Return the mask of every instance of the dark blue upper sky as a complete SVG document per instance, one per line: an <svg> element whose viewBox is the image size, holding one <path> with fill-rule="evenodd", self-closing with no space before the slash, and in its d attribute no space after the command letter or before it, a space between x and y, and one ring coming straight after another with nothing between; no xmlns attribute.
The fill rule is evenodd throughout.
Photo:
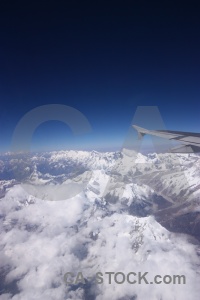
<svg viewBox="0 0 200 300"><path fill-rule="evenodd" d="M158 106L167 129L200 132L200 54L200 10L193 4L171 3L151 5L151 1L124 7L108 5L101 6L96 3L93 7L77 3L73 5L63 5L48 1L35 2L31 4L27 1L27 5L16 3L0 9L1 52L0 89L1 108L0 113L0 151L8 151L10 147L11 137L18 121L30 110L38 106L52 103L69 105L81 111L88 119L93 129L91 133L83 137L74 137L68 127L60 122L50 121L38 127L32 139L32 146L36 149L83 148L108 149L121 146L129 128L137 106Z"/></svg>

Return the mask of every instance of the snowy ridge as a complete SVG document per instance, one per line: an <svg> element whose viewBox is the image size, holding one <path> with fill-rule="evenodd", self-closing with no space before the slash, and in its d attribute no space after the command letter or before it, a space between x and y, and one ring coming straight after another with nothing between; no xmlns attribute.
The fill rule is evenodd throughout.
<svg viewBox="0 0 200 300"><path fill-rule="evenodd" d="M5 179L1 181L0 220L0 260L2 275L1 299L5 300L68 299L81 300L85 299L96 300L114 299L119 300L153 299L160 300L199 299L199 267L200 263L199 252L200 247L198 241L187 235L170 232L174 231L192 234L198 238L199 226L198 220L200 203L199 174L200 159L198 155L156 154L143 155L126 149L121 152L110 152L105 153L81 151L63 151L23 157L1 157L1 176ZM109 272L149 272L150 280L156 275L186 275L187 285L131 285L127 283L122 285L110 284L106 281L101 285L96 284L94 278L97 271L104 273ZM66 272L77 273L81 271L86 278L91 277L85 284L71 285L66 286L63 279Z"/></svg>
<svg viewBox="0 0 200 300"><path fill-rule="evenodd" d="M133 299L134 295L139 299L160 299L164 300L173 299L177 300L181 299L185 300L192 296L192 299L197 300L199 296L199 277L198 268L200 261L197 255L197 246L189 242L187 236L174 234L162 227L152 216L141 218L120 212L110 212L106 205L100 206L98 202L89 203L83 194L66 201L53 202L36 199L32 205L21 205L21 200L29 197L21 186L15 186L7 194L5 198L1 200L0 207L2 212L0 242L1 247L0 256L2 257L1 266L5 271L3 298L8 300L43 299L95 299L99 300L110 299ZM114 283L110 285L107 280L101 285L95 284L94 279L96 272L122 272L126 274L130 272L149 272L147 280L151 280L156 274L163 276L167 274L172 276L176 274L185 275L187 279L187 285L178 285L170 286L162 284L149 286L144 284L140 285L131 285L127 283L120 285ZM65 286L63 279L65 272L76 274L81 271L86 278L93 278L85 284ZM15 294L12 298L13 291L9 289L9 283L17 281Z"/></svg>

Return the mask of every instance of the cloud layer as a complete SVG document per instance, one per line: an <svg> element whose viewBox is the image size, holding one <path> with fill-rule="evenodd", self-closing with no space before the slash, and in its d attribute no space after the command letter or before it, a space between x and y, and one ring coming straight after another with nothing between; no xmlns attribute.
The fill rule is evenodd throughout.
<svg viewBox="0 0 200 300"><path fill-rule="evenodd" d="M112 213L106 206L104 202L100 203L91 198L91 201L87 198L88 194L83 192L73 198L63 201L43 201L30 196L19 184L10 189L4 198L0 202L1 220L0 251L0 259L2 275L2 283L4 287L0 300L35 300L39 299L48 300L72 299L76 300L87 299L105 300L110 299L133 299L136 294L138 299L173 300L198 300L200 291L198 270L199 258L196 254L196 246L188 242L186 236L170 233L155 221L154 217L139 218L119 211ZM186 275L186 285L171 285L119 284L114 283L110 284L105 280L103 284L97 285L92 279L85 285L67 286L64 281L64 274L68 272L77 273L82 272L85 277L93 277L97 271L103 272L122 272L126 274L130 272L149 272L150 278L158 274L162 276L167 275Z"/></svg>

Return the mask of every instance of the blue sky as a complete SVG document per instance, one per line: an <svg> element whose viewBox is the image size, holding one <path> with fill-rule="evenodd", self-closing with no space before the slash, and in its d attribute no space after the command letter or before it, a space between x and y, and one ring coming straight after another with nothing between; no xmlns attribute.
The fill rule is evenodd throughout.
<svg viewBox="0 0 200 300"><path fill-rule="evenodd" d="M0 97L1 101L0 122L0 151L9 151L12 134L19 120L29 111L38 106L49 104L64 104L75 108L83 113L88 119L93 129L91 133L83 137L74 137L67 126L55 121L50 121L38 127L33 137L32 149L84 148L97 149L120 148L131 125L133 117L138 106L158 106L167 129L200 132L199 110L200 87L199 83L200 73L200 40L199 36L200 22L194 6L153 6L149 4L137 5L122 11L120 7L109 7L100 9L94 6L90 10L80 6L66 8L58 6L49 2L48 8L42 3L39 10L37 5L29 4L12 8L4 7L1 12L1 50L2 64L0 74L1 82Z"/></svg>

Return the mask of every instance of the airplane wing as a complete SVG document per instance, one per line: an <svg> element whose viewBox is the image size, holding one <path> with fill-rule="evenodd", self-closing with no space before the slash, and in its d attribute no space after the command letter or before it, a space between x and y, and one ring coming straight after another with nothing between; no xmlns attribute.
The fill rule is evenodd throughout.
<svg viewBox="0 0 200 300"><path fill-rule="evenodd" d="M183 144L185 144L171 149L171 152L175 152L188 153L200 152L200 133L186 132L179 131L163 130L150 130L140 127L136 125L131 125L137 130L139 138L141 138L146 134L168 139L177 141Z"/></svg>

